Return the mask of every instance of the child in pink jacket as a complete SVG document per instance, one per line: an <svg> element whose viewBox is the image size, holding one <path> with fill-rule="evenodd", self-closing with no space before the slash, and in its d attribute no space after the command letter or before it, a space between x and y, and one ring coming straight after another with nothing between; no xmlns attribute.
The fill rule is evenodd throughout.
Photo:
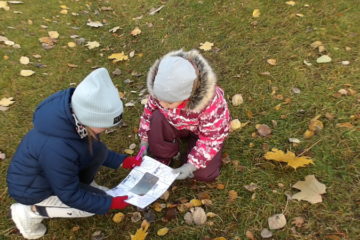
<svg viewBox="0 0 360 240"><path fill-rule="evenodd" d="M179 140L184 140L188 142L188 151L186 162L180 167L173 171L180 173L177 179L185 179L191 177L201 181L212 181L220 174L221 160L221 154L224 141L228 135L230 118L228 107L222 89L216 85L216 76L206 60L201 56L197 50L186 52L179 50L167 54L155 62L149 71L147 78L147 85L149 96L140 121L139 135L141 139L141 145L146 146L151 156L165 164L169 165L173 157L179 153Z"/></svg>

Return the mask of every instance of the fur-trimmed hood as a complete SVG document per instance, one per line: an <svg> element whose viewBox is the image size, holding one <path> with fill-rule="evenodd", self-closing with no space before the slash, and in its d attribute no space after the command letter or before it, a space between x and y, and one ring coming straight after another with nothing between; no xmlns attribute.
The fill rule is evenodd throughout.
<svg viewBox="0 0 360 240"><path fill-rule="evenodd" d="M180 50L171 52L165 55L161 58L155 61L155 62L150 69L147 76L147 86L149 94L155 97L153 91L154 82L159 65L162 58L169 56L173 56L182 57L190 61L196 68L198 75L198 83L196 87L189 98L189 102L187 103L187 107L190 111L199 112L207 106L214 96L215 92L217 79L215 74L209 64L202 56L197 50L191 50L187 52Z"/></svg>

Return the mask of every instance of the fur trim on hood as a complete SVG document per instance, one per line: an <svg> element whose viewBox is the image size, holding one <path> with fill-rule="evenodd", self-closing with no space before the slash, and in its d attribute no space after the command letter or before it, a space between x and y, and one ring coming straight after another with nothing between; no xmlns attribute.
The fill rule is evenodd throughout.
<svg viewBox="0 0 360 240"><path fill-rule="evenodd" d="M209 64L202 56L197 50L191 50L187 52L180 50L171 52L167 54L160 59L156 60L152 67L150 69L147 76L147 86L149 94L154 96L153 89L155 77L161 60L163 57L170 56L175 56L182 57L190 61L196 68L198 75L198 83L189 98L189 103L188 101L187 107L190 111L199 112L205 108L212 99L215 93L216 84L217 80L216 76Z"/></svg>

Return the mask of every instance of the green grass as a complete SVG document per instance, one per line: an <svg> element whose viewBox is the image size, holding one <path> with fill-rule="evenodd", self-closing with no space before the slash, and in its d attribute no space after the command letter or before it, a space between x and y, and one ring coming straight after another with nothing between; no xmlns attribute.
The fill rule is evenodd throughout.
<svg viewBox="0 0 360 240"><path fill-rule="evenodd" d="M239 172L229 164L224 166L218 182L226 184L224 190L211 189L205 183L177 182L168 202L174 202L183 197L192 199L201 191L208 191L214 204L205 210L217 213L220 217L212 219L214 226L189 226L184 223L182 212L176 219L166 223L161 220L164 213L157 213L156 222L151 225L148 239L196 239L213 238L222 236L228 239L245 238L245 231L250 230L260 240L260 230L267 226L267 218L274 214L284 212L289 222L284 229L274 231L274 239L333 239L325 236L335 235L342 239L360 239L360 140L359 121L350 116L360 113L359 95L336 98L331 96L346 84L352 84L352 89L360 91L359 76L359 60L360 8L357 0L317 1L297 1L294 7L286 5L284 1L231 1L151 0L125 1L121 0L105 1L50 1L27 1L20 5L10 5L10 11L0 10L0 34L21 45L21 49L0 45L1 68L0 87L0 97L14 97L16 101L7 112L0 112L0 150L7 154L7 158L0 163L0 239L21 239L8 214L10 205L13 201L7 194L5 177L8 165L21 139L32 126L32 114L37 104L44 98L57 91L79 82L96 66L105 66L111 73L116 67L122 70L121 76L112 78L120 90L127 93L125 102L132 100L138 101L135 107L126 109L124 117L129 126L103 138L111 149L121 152L131 144L139 141L132 130L137 127L142 108L138 95L129 91L139 91L145 87L145 78L148 69L156 59L171 50L198 48L201 42L209 41L215 43L216 50L203 53L213 67L229 102L233 94L241 93L245 100L243 105L235 108L229 104L232 117L251 123L240 131L231 133L226 143L224 151L246 168ZM45 221L49 231L43 239L89 239L92 233L100 229L108 239L130 239L129 233L134 233L141 223L132 223L129 216L121 224L112 223L111 214L83 219L54 219ZM286 205L285 192L297 192L291 186L309 174L313 174L328 187L322 203L312 205L306 202L291 201ZM268 162L262 158L266 149L274 147L300 153L318 141L306 154L314 159L315 165L294 171L274 162ZM128 173L123 170L114 171L103 168L97 178L98 182L107 186L114 186ZM301 138L309 122L316 114L321 114L325 127L319 134L308 140ZM65 47L74 33L87 40L100 42L100 48L89 50L83 46L72 48ZM271 124L273 119L278 123L270 138L251 137L257 123ZM60 37L54 49L43 50L37 38L46 36L49 30L59 31ZM315 59L321 55L309 45L316 40L322 41L333 61L326 64L316 64ZM127 55L132 50L144 54L113 65L107 58L111 53L124 51ZM272 87L278 87L277 93L292 99L291 104L283 105L278 111L273 108L281 102L271 96ZM33 65L24 66L19 63L20 56L29 56L32 62L46 64L46 68L38 68ZM305 226L292 230L291 219L298 216L305 217ZM251 200L251 194L242 186L251 182L258 184L255 200ZM85 26L88 19L106 21L103 27L96 29ZM236 190L240 198L231 204L227 200L228 190ZM338 122L351 122L357 127L348 130L334 127ZM27 78L18 76L21 69L33 69L37 74ZM158 237L155 232L164 225L171 230L165 237ZM149 9L164 4L164 8L154 16L148 15ZM302 140L301 144L295 147L288 143L288 137L296 137ZM137 26L143 31L137 38L130 35L130 31ZM59 13L61 3L71 8L66 16ZM255 19L251 16L254 8L260 8L261 16ZM275 67L266 63L267 58L276 58L278 63ZM111 27L121 26L116 35L108 32ZM328 111L336 116L334 120L328 120L324 116ZM114 11L100 11L101 6L111 6ZM300 94L291 93L294 86L302 89ZM123 211L128 214L137 210L132 206ZM143 73L141 77L130 76L132 71ZM305 59L314 64L310 68L302 63ZM67 63L77 64L78 68L68 68ZM129 78L135 81L130 84L124 84L124 80ZM349 66L342 66L343 59L351 62ZM43 57L37 61L32 54L39 54ZM271 76L264 76L259 73L269 71ZM80 230L74 232L70 229L78 225ZM296 17L295 13L303 13L304 17ZM77 12L80 16L72 16L70 12ZM249 119L247 112L253 113L253 118ZM142 15L143 19L137 20L132 19ZM39 25L46 25L49 29L43 29ZM284 188L279 188L278 183L284 184ZM14 14L15 9L23 14ZM352 47L347 52L344 47ZM34 24L28 24L29 18ZM5 54L10 59L4 60Z"/></svg>

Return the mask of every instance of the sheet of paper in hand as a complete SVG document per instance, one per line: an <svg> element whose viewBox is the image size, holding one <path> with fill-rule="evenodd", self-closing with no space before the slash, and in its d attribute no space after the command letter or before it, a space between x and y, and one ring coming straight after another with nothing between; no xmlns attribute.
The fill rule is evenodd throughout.
<svg viewBox="0 0 360 240"><path fill-rule="evenodd" d="M144 208L159 198L171 185L178 175L172 172L173 169L161 163L150 157L145 156L140 166L134 168L124 180L118 185L114 188L107 191L107 195L108 194L112 196L120 196L127 195L129 198L125 201L131 204L140 208Z"/></svg>

